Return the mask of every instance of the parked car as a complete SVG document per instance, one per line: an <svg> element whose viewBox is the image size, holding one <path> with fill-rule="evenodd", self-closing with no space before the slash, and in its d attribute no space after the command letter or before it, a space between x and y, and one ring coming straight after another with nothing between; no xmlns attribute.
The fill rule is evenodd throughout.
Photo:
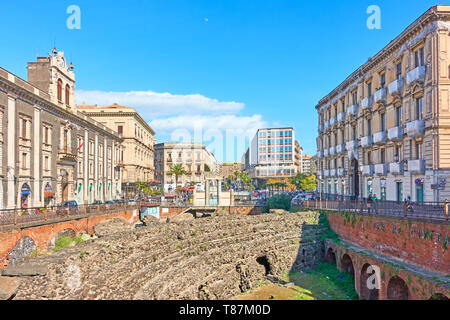
<svg viewBox="0 0 450 320"><path fill-rule="evenodd" d="M100 200L97 200L95 201L90 205L101 205L104 203Z"/></svg>
<svg viewBox="0 0 450 320"><path fill-rule="evenodd" d="M62 204L58 205L56 208L56 213L59 214L65 214L67 213L67 209L69 209L70 212L77 211L78 209L78 205L76 201L74 200L70 200L72 201L66 201Z"/></svg>
<svg viewBox="0 0 450 320"><path fill-rule="evenodd" d="M128 205L136 205L137 202L135 201L137 200L131 199L128 200Z"/></svg>
<svg viewBox="0 0 450 320"><path fill-rule="evenodd" d="M70 201L65 201L63 205L64 208L78 208L78 205L76 201L74 200Z"/></svg>
<svg viewBox="0 0 450 320"><path fill-rule="evenodd" d="M106 208L110 208L114 207L115 203L114 201L107 201L106 200L105 205Z"/></svg>

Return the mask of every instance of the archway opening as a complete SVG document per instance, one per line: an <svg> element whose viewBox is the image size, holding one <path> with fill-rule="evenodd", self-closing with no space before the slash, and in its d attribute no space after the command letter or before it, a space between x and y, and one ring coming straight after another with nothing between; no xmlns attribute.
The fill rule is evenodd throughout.
<svg viewBox="0 0 450 320"><path fill-rule="evenodd" d="M448 297L443 294L439 293L434 293L436 294L433 294L429 300L450 300Z"/></svg>
<svg viewBox="0 0 450 320"><path fill-rule="evenodd" d="M70 239L74 239L76 236L76 232L72 229L64 229L56 234L50 241L48 245L48 250L54 249L60 239L63 242L58 245L60 245L64 242L68 242Z"/></svg>
<svg viewBox="0 0 450 320"><path fill-rule="evenodd" d="M387 291L387 299L390 300L408 300L409 298L409 290L404 280L397 276L392 278L391 278L388 284Z"/></svg>
<svg viewBox="0 0 450 320"><path fill-rule="evenodd" d="M17 264L21 262L35 250L36 250L36 245L33 239L29 237L24 237L19 240L16 243L9 255L8 263L9 265L13 265Z"/></svg>
<svg viewBox="0 0 450 320"><path fill-rule="evenodd" d="M363 300L379 300L379 280L378 276L375 271L371 267L369 271L370 264L365 264L361 270L360 281L360 298Z"/></svg>
<svg viewBox="0 0 450 320"><path fill-rule="evenodd" d="M264 266L265 270L265 274L266 276L270 274L272 272L270 263L266 256L260 256L262 257L258 257L256 260L260 265Z"/></svg>
<svg viewBox="0 0 450 320"><path fill-rule="evenodd" d="M353 276L354 276L354 269L352 261L349 255L348 254L344 254L342 258L342 268L346 271Z"/></svg>
<svg viewBox="0 0 450 320"><path fill-rule="evenodd" d="M327 262L331 262L336 263L336 256L332 248L329 248L327 251L326 257L325 257Z"/></svg>

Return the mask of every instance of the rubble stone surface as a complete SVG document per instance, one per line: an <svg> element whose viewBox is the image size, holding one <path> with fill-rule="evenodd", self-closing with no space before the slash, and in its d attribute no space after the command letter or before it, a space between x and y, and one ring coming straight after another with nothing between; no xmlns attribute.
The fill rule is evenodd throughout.
<svg viewBox="0 0 450 320"><path fill-rule="evenodd" d="M254 216L230 215L221 215L171 223L150 223L146 226L131 230L120 228L114 233L110 233L99 238L88 241L53 254L30 259L26 262L47 265L47 274L31 277L21 277L22 282L14 299L146 299L229 299L258 285L268 276L281 276L289 272L310 269L323 260L324 253L323 241L319 240L325 230L319 225L312 225L308 223L315 213L290 214L283 215L269 214Z"/></svg>

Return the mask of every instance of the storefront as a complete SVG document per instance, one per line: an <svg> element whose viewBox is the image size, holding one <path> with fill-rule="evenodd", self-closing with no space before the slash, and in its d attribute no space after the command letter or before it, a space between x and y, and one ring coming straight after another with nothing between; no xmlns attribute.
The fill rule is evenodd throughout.
<svg viewBox="0 0 450 320"><path fill-rule="evenodd" d="M23 208L28 208L30 205L29 200L30 202L31 196L31 189L27 183L24 183L22 186L20 196L20 207Z"/></svg>
<svg viewBox="0 0 450 320"><path fill-rule="evenodd" d="M44 188L44 205L47 206L50 204L52 204L54 199L55 199L55 194L53 191L51 184L48 182L47 182Z"/></svg>
<svg viewBox="0 0 450 320"><path fill-rule="evenodd" d="M415 180L416 202L423 202L424 200L424 180L421 178Z"/></svg>

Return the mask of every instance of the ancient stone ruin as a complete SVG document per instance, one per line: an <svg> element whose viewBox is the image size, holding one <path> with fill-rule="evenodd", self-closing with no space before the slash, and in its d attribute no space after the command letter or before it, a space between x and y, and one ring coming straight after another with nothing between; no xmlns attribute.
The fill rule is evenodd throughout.
<svg viewBox="0 0 450 320"><path fill-rule="evenodd" d="M43 255L32 259L26 259L26 263L45 268L45 274L39 273L20 276L21 283L14 299L229 299L256 286L267 277L275 278L290 272L311 269L324 259L324 245L320 238L324 231L322 227L310 221L319 219L316 213L280 213L255 216L227 215L207 216L195 219L171 219L177 222L163 223L159 221L148 219L146 225L131 230L123 227L117 220L112 223L118 226L117 232L111 232L111 226L102 225L98 230L103 236L47 256Z"/></svg>

